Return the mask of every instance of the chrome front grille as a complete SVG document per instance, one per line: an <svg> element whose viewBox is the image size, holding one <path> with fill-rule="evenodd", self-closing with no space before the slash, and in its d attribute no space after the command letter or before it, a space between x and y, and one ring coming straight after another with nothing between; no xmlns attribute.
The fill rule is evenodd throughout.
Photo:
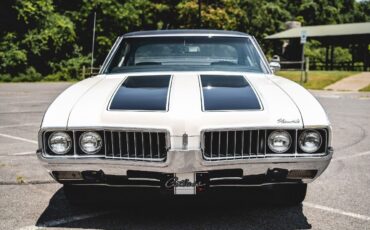
<svg viewBox="0 0 370 230"><path fill-rule="evenodd" d="M254 157L264 157L266 153L266 146L265 142L267 133L266 130L236 130L232 131L208 131L203 133L203 146L202 150L204 158L207 160L234 159L238 159Z"/></svg>
<svg viewBox="0 0 370 230"><path fill-rule="evenodd" d="M166 132L157 132L135 131L104 131L105 147L105 157L107 158L128 160L149 161L158 161L162 162L166 160L167 153L168 147L168 143L166 139Z"/></svg>
<svg viewBox="0 0 370 230"><path fill-rule="evenodd" d="M323 142L320 148L317 152L308 154L303 152L297 145L297 139L304 130L289 129L285 130L291 135L292 143L289 149L283 153L276 153L269 149L267 143L267 139L270 133L274 131L273 129L252 129L250 130L215 130L202 132L202 153L205 160L215 161L220 160L247 159L254 158L292 157L312 157L325 155L327 151L328 137L328 133L327 129L316 129L321 135L323 139Z"/></svg>

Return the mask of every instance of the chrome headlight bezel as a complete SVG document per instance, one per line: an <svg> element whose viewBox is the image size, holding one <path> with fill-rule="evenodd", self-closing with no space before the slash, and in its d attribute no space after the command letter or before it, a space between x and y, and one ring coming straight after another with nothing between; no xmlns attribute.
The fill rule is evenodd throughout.
<svg viewBox="0 0 370 230"><path fill-rule="evenodd" d="M83 153L90 155L98 153L102 149L103 145L103 139L101 135L97 132L93 131L87 131L80 134L78 145L79 143L79 147ZM89 151L84 148L82 142L84 137L85 138L88 136L95 138L97 142L97 146L95 150L91 151Z"/></svg>
<svg viewBox="0 0 370 230"><path fill-rule="evenodd" d="M284 130L276 130L272 132L268 135L267 141L267 145L269 149L273 152L278 154L280 153L284 153L288 152L292 145L292 137L290 133L288 131ZM284 149L280 150L276 149L277 148L273 146L271 141L274 137L273 138L274 134L276 139L277 137L277 135L284 136L289 143Z"/></svg>
<svg viewBox="0 0 370 230"><path fill-rule="evenodd" d="M48 147L53 154L60 155L65 155L69 153L72 148L73 142L73 137L70 136L67 132L59 131L54 131L56 132L52 132L48 138L47 143L48 143ZM57 136L61 137L60 138L60 139L64 139L67 145L67 146L64 151L60 151L60 152L54 150L56 149L52 147L53 144L51 143L52 139L56 137Z"/></svg>
<svg viewBox="0 0 370 230"><path fill-rule="evenodd" d="M299 135L298 142L298 146L303 152L308 153L315 153L320 150L321 147L323 143L323 136L317 130L309 129L304 131ZM316 145L316 148L312 150L307 150L306 146L305 148L302 142L303 140L301 139L306 138L304 137L310 134L314 134L318 136L319 137L318 142L320 144Z"/></svg>

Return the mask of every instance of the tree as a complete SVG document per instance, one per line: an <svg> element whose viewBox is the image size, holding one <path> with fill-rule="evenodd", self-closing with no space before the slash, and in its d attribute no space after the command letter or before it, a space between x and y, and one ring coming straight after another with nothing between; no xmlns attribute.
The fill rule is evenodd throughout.
<svg viewBox="0 0 370 230"><path fill-rule="evenodd" d="M0 82L3 76L8 80L17 79L36 80L42 77L49 80L66 80L78 78L83 64L88 66L91 53L93 14L97 13L96 35L95 66L100 66L117 36L131 31L155 29L165 29L198 28L198 0L74 0L72 5L70 1L58 0L1 0L0 13ZM305 25L345 23L370 21L370 1L342 0L302 0L298 1L280 0L265 1L257 0L202 0L202 28L236 30L249 33L257 38L268 55L272 55L272 47L264 38L268 35L285 30L285 22L291 20L299 20ZM335 49L336 60L342 57L348 58L346 49ZM322 49L314 47L311 54L318 58Z"/></svg>

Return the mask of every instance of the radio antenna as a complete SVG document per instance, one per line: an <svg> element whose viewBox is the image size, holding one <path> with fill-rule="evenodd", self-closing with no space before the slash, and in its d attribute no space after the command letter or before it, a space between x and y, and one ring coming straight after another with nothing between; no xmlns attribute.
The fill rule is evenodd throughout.
<svg viewBox="0 0 370 230"><path fill-rule="evenodd" d="M90 71L91 75L93 74L93 70L94 58L95 38L96 22L96 12L94 12L93 30L92 41L92 50L91 63L91 67Z"/></svg>

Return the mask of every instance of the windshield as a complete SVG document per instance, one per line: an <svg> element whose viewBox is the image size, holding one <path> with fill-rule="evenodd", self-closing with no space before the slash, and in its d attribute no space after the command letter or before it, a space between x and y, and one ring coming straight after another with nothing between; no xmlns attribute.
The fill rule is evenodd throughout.
<svg viewBox="0 0 370 230"><path fill-rule="evenodd" d="M263 61L250 39L247 37L146 37L144 38L129 38L123 39L107 68L105 72L110 73L150 71L192 71L197 70L210 71L214 70L221 71L237 71L258 72L263 73L265 69Z"/></svg>

